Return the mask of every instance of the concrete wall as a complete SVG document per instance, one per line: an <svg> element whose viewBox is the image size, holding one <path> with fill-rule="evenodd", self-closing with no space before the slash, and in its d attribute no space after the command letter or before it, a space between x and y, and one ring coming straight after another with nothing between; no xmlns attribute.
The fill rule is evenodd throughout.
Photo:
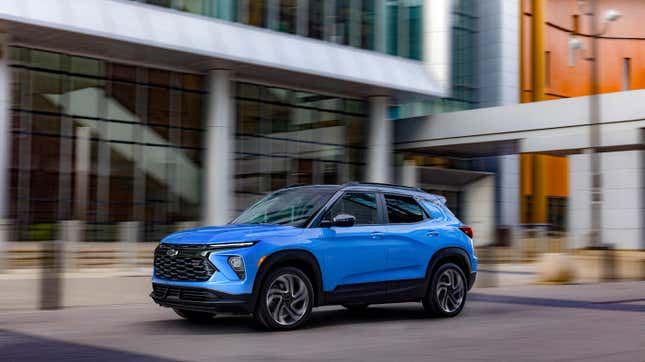
<svg viewBox="0 0 645 362"><path fill-rule="evenodd" d="M612 244L618 249L645 249L645 225L644 221L645 209L643 192L645 192L645 151L640 150L628 151L601 153L603 180L602 237L604 243ZM590 192L589 155L584 154L570 156L570 170L569 223L569 238L573 244L569 247L581 248L589 245L590 213L591 201Z"/></svg>
<svg viewBox="0 0 645 362"><path fill-rule="evenodd" d="M511 226L519 224L519 204L520 206L519 191L520 174L519 167L519 155L505 155L499 157L498 178L498 196L497 205L499 214L498 225Z"/></svg>
<svg viewBox="0 0 645 362"><path fill-rule="evenodd" d="M477 180L465 186L463 190L463 222L471 226L475 233L474 241L477 246L482 245L486 245L494 242L495 232L495 175L490 175Z"/></svg>
<svg viewBox="0 0 645 362"><path fill-rule="evenodd" d="M480 96L480 107L488 107L519 103L519 0L479 0L478 5L479 17L479 40L478 45Z"/></svg>

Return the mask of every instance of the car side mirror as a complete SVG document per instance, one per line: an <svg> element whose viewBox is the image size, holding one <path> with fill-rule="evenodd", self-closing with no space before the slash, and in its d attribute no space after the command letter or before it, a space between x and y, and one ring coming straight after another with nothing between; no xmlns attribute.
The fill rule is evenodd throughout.
<svg viewBox="0 0 645 362"><path fill-rule="evenodd" d="M346 214L339 214L333 218L331 222L332 226L343 227L349 227L353 226L356 222L356 218L354 216Z"/></svg>

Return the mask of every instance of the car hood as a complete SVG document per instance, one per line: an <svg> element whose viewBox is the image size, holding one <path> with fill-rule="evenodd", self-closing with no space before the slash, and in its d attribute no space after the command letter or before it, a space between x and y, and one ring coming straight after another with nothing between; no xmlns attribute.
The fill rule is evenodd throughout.
<svg viewBox="0 0 645 362"><path fill-rule="evenodd" d="M231 224L227 225L214 227L203 227L181 231L171 234L161 241L165 243L184 244L213 244L237 241L253 241L262 239L264 237L289 234L300 232L301 229L291 226L264 224Z"/></svg>

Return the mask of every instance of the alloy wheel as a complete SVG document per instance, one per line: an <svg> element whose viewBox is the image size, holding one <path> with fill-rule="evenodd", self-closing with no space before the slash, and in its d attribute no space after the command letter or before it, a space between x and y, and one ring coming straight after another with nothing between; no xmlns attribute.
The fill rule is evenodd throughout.
<svg viewBox="0 0 645 362"><path fill-rule="evenodd" d="M435 292L439 307L446 313L452 313L459 309L464 300L465 294L465 283L461 274L457 270L450 268L442 272L438 279Z"/></svg>
<svg viewBox="0 0 645 362"><path fill-rule="evenodd" d="M270 286L266 295L266 305L268 313L275 322L283 326L290 326L300 321L307 312L310 301L310 295L306 284L298 275L287 273L289 274L283 274L274 280Z"/></svg>

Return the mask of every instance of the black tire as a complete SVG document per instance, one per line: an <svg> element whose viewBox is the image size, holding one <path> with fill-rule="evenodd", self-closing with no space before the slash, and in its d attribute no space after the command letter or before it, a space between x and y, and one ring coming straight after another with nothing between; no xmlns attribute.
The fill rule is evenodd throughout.
<svg viewBox="0 0 645 362"><path fill-rule="evenodd" d="M261 286L257 301L254 317L257 322L262 326L270 330L293 330L303 325L309 319L315 298L312 285L307 275L297 268L291 267L283 267L270 272L264 280ZM292 285L299 284L296 291L290 291L289 287L282 281L291 278L293 282L297 278L303 283L295 282ZM270 289L273 295L278 295L277 291L284 288L286 292L278 297L270 298L270 306L267 302ZM300 300L300 293L306 293L305 299L306 303ZM298 318L291 318L294 314ZM275 313L272 315L271 310ZM295 297L293 293L297 293Z"/></svg>
<svg viewBox="0 0 645 362"><path fill-rule="evenodd" d="M355 312L363 311L367 309L369 305L369 304L362 303L359 303L355 304L343 304L342 306L350 311Z"/></svg>
<svg viewBox="0 0 645 362"><path fill-rule="evenodd" d="M465 305L468 287L468 282L461 268L455 264L451 263L446 263L439 266L432 275L430 285L422 301L423 306L426 312L434 316L443 317L453 317L459 314ZM452 279L456 281L450 288L446 284L451 280L448 275L452 275L455 278L460 278L460 280ZM457 293L458 285L461 285L461 292ZM438 291L439 287L443 289ZM457 297L461 294L461 298Z"/></svg>
<svg viewBox="0 0 645 362"><path fill-rule="evenodd" d="M195 311L176 308L173 308L176 314L185 319L190 321L197 322L204 322L212 319L215 315L215 313L211 313Z"/></svg>

